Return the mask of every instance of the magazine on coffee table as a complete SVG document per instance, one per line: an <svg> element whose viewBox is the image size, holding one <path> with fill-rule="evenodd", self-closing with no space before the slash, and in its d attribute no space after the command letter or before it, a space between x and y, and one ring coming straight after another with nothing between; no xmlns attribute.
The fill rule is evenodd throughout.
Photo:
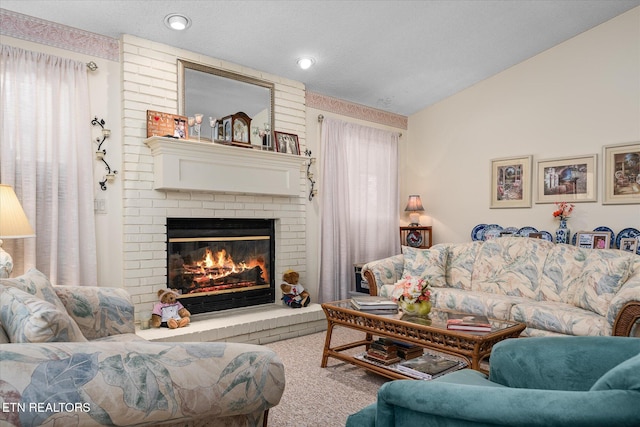
<svg viewBox="0 0 640 427"><path fill-rule="evenodd" d="M491 332L491 325L487 317L483 315L479 315L464 313L458 313L450 312L448 314L447 325L447 329L454 330L484 332Z"/></svg>
<svg viewBox="0 0 640 427"><path fill-rule="evenodd" d="M415 379L430 380L460 369L466 368L468 364L464 359L430 350L425 350L424 354L417 358L387 365L370 359L366 357L367 353L365 352L353 356L358 359L377 366L383 367L390 370ZM415 365L415 361L422 361L417 366L422 370L434 372L433 375L427 372L423 372L410 366L402 366L411 362Z"/></svg>

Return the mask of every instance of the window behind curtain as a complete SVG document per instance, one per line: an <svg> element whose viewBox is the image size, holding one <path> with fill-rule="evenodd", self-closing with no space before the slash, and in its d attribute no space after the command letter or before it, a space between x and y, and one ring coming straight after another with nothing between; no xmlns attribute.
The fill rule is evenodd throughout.
<svg viewBox="0 0 640 427"><path fill-rule="evenodd" d="M29 268L34 267L46 274L54 284L63 285L67 284L96 285L97 281L95 230L93 208L93 163L91 137L91 121L86 67L84 63L0 44L0 182L13 186L36 233L36 238L5 241L3 246L14 258L14 276L21 274Z"/></svg>
<svg viewBox="0 0 640 427"><path fill-rule="evenodd" d="M319 190L321 204L320 297L321 302L348 298L354 273L354 264L382 258L399 253L400 249L398 237L399 211L398 178L398 133L325 118L322 124L321 150L322 172Z"/></svg>

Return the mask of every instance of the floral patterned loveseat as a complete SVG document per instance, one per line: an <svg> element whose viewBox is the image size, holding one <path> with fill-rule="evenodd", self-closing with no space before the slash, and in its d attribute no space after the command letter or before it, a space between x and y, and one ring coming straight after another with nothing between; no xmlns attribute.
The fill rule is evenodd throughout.
<svg viewBox="0 0 640 427"><path fill-rule="evenodd" d="M45 275L34 269L15 279L0 279L0 425L30 426L153 425L206 426L265 426L268 409L278 404L284 391L285 381L283 364L272 350L258 345L231 343L155 343L139 338L134 332L134 308L127 293L118 288L52 286Z"/></svg>
<svg viewBox="0 0 640 427"><path fill-rule="evenodd" d="M390 296L394 284L404 276L423 277L432 284L432 302L434 306L477 314L483 314L493 318L519 321L528 325L522 336L561 335L634 335L639 332L640 306L640 255L611 249L592 250L525 237L502 237L493 240L451 244L439 244L427 249L403 248L403 254L367 263L362 267L362 273L369 283L370 293L375 295Z"/></svg>

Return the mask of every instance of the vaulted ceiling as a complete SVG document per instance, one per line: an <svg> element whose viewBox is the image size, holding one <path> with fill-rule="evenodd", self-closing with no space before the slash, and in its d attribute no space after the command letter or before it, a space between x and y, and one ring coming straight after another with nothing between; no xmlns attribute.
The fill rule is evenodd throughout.
<svg viewBox="0 0 640 427"><path fill-rule="evenodd" d="M5 9L115 38L128 34L199 53L302 82L311 91L395 113L410 115L493 75L571 38L639 5L640 0L551 0L343 1L220 1L108 0L3 0L0 6ZM191 26L182 33L165 27L163 20L169 13L182 13L191 19ZM298 58L307 55L314 57L317 63L304 72L295 65Z"/></svg>

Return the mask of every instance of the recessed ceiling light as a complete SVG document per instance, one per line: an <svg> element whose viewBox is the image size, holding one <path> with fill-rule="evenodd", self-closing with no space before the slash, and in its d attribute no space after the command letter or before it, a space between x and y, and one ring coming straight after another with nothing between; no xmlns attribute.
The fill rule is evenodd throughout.
<svg viewBox="0 0 640 427"><path fill-rule="evenodd" d="M175 14L170 14L165 17L164 20L165 25L174 30L180 31L187 29L191 24L191 20L187 17L183 15L173 13Z"/></svg>
<svg viewBox="0 0 640 427"><path fill-rule="evenodd" d="M302 57L304 58L299 58L297 61L298 66L302 69L305 70L309 68L315 63L315 59L314 59L310 57Z"/></svg>

